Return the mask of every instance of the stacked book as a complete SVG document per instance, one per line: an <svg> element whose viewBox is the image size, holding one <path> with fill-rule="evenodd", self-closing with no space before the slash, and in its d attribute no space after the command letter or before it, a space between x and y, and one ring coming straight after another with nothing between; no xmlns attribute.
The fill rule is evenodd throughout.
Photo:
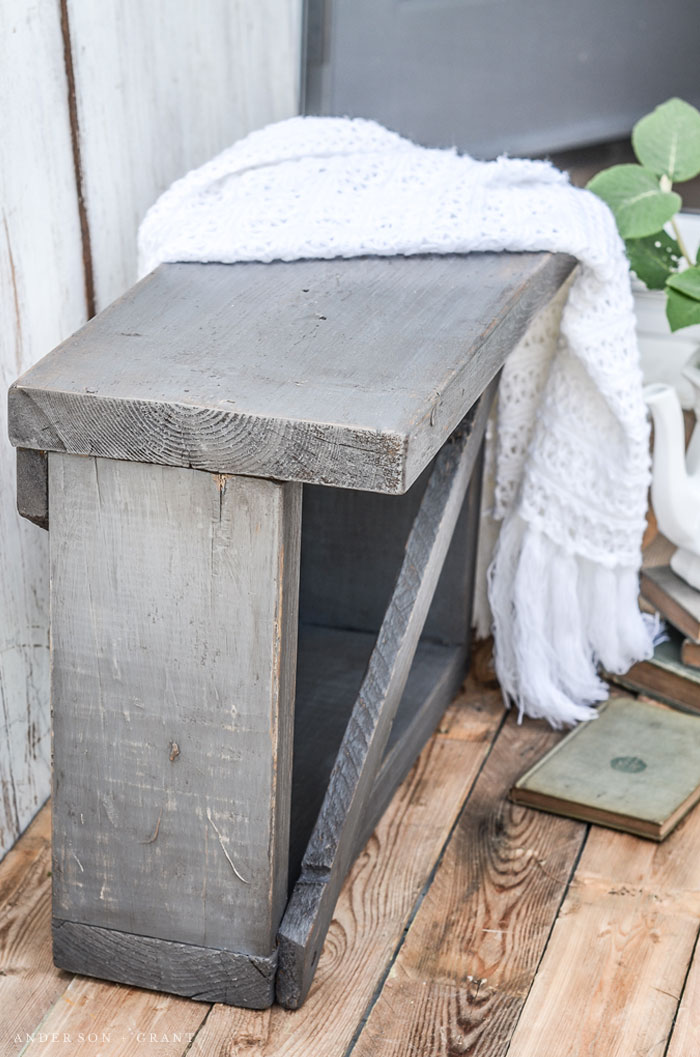
<svg viewBox="0 0 700 1057"><path fill-rule="evenodd" d="M580 725L516 782L509 795L516 803L606 826L658 841L663 840L700 798L700 593L678 578L669 565L645 567L641 579L642 598L667 621L670 636L658 645L652 658L636 664L624 675L605 674L607 678L648 698L613 697L599 707L597 721Z"/></svg>
<svg viewBox="0 0 700 1057"><path fill-rule="evenodd" d="M669 624L669 639L657 645L652 658L634 665L628 672L622 675L607 675L615 682L637 692L647 694L670 704L700 713L700 593L678 577L668 565L644 568L640 583L642 596Z"/></svg>

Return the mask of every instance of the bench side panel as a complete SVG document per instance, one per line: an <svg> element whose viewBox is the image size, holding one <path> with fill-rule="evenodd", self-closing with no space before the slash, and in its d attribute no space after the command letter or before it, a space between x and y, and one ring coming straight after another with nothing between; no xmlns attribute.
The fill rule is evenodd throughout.
<svg viewBox="0 0 700 1057"><path fill-rule="evenodd" d="M52 629L52 691L54 715L54 918L199 946L269 957L286 896L294 687L296 659L300 486L159 466L50 454Z"/></svg>

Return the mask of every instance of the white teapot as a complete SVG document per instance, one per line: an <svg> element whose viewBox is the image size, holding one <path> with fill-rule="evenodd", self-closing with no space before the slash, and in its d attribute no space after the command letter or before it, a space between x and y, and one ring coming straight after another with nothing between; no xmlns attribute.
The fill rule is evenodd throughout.
<svg viewBox="0 0 700 1057"><path fill-rule="evenodd" d="M671 566L675 573L696 589L700 591L700 356L682 369L683 376L694 387L696 424L686 453L683 413L677 392L673 386L657 383L645 386L644 397L652 415L654 426L654 441L651 498L659 529L678 549L671 559Z"/></svg>

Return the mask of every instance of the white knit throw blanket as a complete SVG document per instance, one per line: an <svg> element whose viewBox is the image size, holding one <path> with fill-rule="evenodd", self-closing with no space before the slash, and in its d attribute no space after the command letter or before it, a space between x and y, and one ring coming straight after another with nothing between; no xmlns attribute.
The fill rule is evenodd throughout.
<svg viewBox="0 0 700 1057"><path fill-rule="evenodd" d="M504 693L522 712L561 727L596 715L591 705L608 695L596 671L597 662L616 673L651 653L651 634L637 607L638 575L649 478L648 436L627 260L610 211L596 196L574 187L548 163L503 158L487 164L452 151L421 148L370 121L328 118L294 118L255 132L173 185L148 212L139 234L141 274L166 261L264 261L380 255L501 251L552 251L573 254L580 264L563 307L556 350L536 336L551 315L538 321L505 365L499 395L493 514L502 524L488 578L498 675Z"/></svg>

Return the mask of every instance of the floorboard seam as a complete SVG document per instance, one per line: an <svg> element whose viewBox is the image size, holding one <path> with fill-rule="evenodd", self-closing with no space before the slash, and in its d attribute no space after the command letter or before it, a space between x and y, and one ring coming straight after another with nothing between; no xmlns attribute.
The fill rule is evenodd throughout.
<svg viewBox="0 0 700 1057"><path fill-rule="evenodd" d="M508 717L508 713L505 710L494 733L487 751L477 771L461 806L424 884L418 894L394 951L366 1006L365 1010L342 1057L349 1057L356 1045L375 1004L380 996L387 979L405 941L407 935L438 870L455 831L468 805L478 781L491 755Z"/></svg>
<svg viewBox="0 0 700 1057"><path fill-rule="evenodd" d="M511 1031L507 1049L502 1057L510 1057L511 1044L519 1023L540 970L544 958L548 949L551 938L564 902L569 893L573 879L577 870L591 830L591 824L587 823L584 835L571 868L554 916L539 958L531 979L526 995ZM518 1057L514 1053L512 1057Z"/></svg>
<svg viewBox="0 0 700 1057"><path fill-rule="evenodd" d="M188 1054L206 1023L215 1007L215 1003L210 1005L197 1030L193 1033L192 1037L182 1052L181 1057L185 1057Z"/></svg>
<svg viewBox="0 0 700 1057"><path fill-rule="evenodd" d="M49 1016L63 998L68 988L75 978L72 975L64 991L51 1003L39 1020L36 1026L29 1032L25 1032L25 1040L16 1057L21 1057L26 1051L28 1047L33 1041L34 1036L40 1033L42 1028Z"/></svg>
<svg viewBox="0 0 700 1057"><path fill-rule="evenodd" d="M699 925L696 935L681 989L663 1053L663 1057L667 1057L675 1029L678 1016L690 974L697 951L700 940L700 927Z"/></svg>

